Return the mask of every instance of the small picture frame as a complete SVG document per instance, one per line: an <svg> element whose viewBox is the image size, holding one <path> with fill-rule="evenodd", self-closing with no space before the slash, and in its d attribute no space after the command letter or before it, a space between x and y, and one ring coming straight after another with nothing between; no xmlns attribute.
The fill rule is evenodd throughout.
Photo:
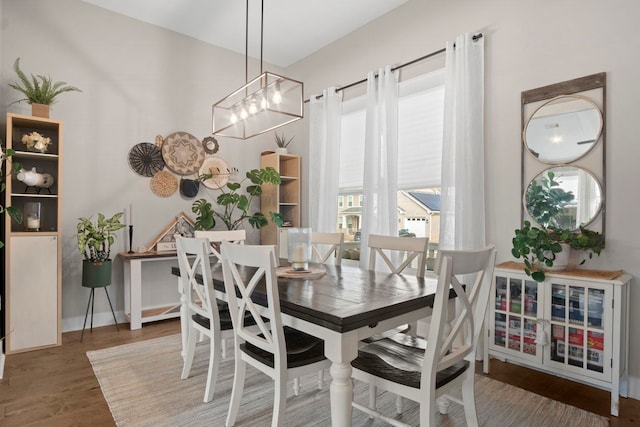
<svg viewBox="0 0 640 427"><path fill-rule="evenodd" d="M194 237L195 224L194 220L187 216L184 212L180 212L171 223L167 225L159 235L151 242L147 245L148 251L165 252L176 252L176 237L180 236L185 237Z"/></svg>

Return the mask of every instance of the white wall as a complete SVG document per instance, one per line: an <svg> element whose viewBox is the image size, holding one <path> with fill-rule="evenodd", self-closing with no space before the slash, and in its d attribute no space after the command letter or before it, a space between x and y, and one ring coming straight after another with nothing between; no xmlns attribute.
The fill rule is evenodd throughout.
<svg viewBox="0 0 640 427"><path fill-rule="evenodd" d="M156 27L133 20L77 0L1 0L0 64L0 121L5 129L7 111L30 114L30 106L24 103L9 105L20 95L6 84L16 80L12 67L16 58L20 57L22 71L50 75L55 81L62 80L78 87L84 91L62 94L51 110L50 117L64 121L62 194L63 272L63 330L81 329L89 290L81 287L81 260L74 237L78 217L94 216L99 212L110 215L133 204L134 216L134 246L146 246L182 211L194 217L191 211L192 200L183 199L178 193L168 198L159 198L150 190L150 179L137 175L128 165L128 151L139 142L154 142L157 134L165 136L175 131L185 131L202 138L211 134L211 104L245 83L244 56ZM217 154L242 172L259 166L260 151L275 148L271 134L248 141L219 138L220 149ZM177 299L176 283L168 274L170 263L164 263L164 273L151 277L157 285L144 302L150 304L159 304ZM109 289L119 313L124 309L122 266L119 258L114 259L114 284ZM109 307L104 294L98 293L96 300L96 323L111 322ZM112 257L124 250L127 239L124 230L118 234ZM249 240L258 243L260 232L250 232ZM250 64L250 76L259 74L258 65Z"/></svg>
<svg viewBox="0 0 640 427"><path fill-rule="evenodd" d="M487 239L498 246L500 262L510 259L510 239L520 220L520 93L525 90L603 71L607 72L607 247L600 258L590 261L590 268L623 269L640 278L640 240L635 212L640 208L638 193L640 146L637 141L635 112L640 93L638 81L640 34L636 31L640 2L625 0L544 0L525 2L506 0L453 0L446 2L412 1L285 70L287 76L304 80L306 97L331 85L344 85L365 77L368 71L389 64L400 64L441 48L460 33L480 31L485 34L486 151ZM179 35L122 17L76 0L0 0L1 33L0 50L1 89L0 118L6 111L27 112L21 105L6 106L17 96L5 84L15 78L11 66L18 55L26 71L49 73L56 80L64 80L85 90L83 94L65 94L52 110L52 117L65 121L63 227L63 316L69 326L84 314L87 295L80 287L80 258L72 240L77 217L102 212L109 214L134 203L136 245L150 241L178 211L189 212L191 203L176 196L163 200L150 193L149 179L138 176L128 168L127 155L132 145L180 130L202 137L210 133L210 104L243 83L243 57ZM273 148L270 135L245 142L223 139L219 155L241 170L259 166L259 152ZM640 336L632 334L640 325L640 312L631 310L630 372L635 379L630 392L640 398ZM290 151L303 155L304 172L308 170L305 120L286 127L285 134L296 137ZM123 305L122 282L112 285L120 311ZM631 307L640 306L640 294L632 284ZM118 239L116 251L124 250L124 232ZM417 67L428 67L442 60L437 58ZM109 311L105 302L101 311Z"/></svg>
<svg viewBox="0 0 640 427"><path fill-rule="evenodd" d="M341 86L366 77L366 72L388 64L397 65L440 49L462 32L484 32L485 39L485 145L487 212L487 240L497 245L499 262L510 260L511 236L520 223L520 125L520 95L522 91L604 71L607 75L606 246L602 256L589 262L589 268L623 269L635 277L631 287L631 308L640 305L637 279L640 275L640 236L636 212L640 207L637 188L640 172L637 166L640 157L636 113L640 92L638 80L640 34L637 30L640 2L624 0L544 0L527 2L500 0L434 2L421 0L412 1L289 68L288 74L305 82L306 97L332 85ZM640 326L640 312L632 309L630 315L631 329L630 372L634 379L630 393L640 398L640 335L632 333Z"/></svg>

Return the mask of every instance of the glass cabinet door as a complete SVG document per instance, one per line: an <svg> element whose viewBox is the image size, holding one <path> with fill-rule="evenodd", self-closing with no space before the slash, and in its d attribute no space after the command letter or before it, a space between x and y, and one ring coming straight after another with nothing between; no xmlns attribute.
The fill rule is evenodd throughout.
<svg viewBox="0 0 640 427"><path fill-rule="evenodd" d="M539 286L537 282L529 280L524 280L519 278L496 276L495 281L494 319L494 331L493 344L504 349L536 356L537 348L535 341L537 329L537 318Z"/></svg>
<svg viewBox="0 0 640 427"><path fill-rule="evenodd" d="M559 284L551 284L551 302L552 306L551 319L551 334L550 359L565 365L602 373L604 369L604 359L605 337L603 326L605 290L580 286L575 286Z"/></svg>

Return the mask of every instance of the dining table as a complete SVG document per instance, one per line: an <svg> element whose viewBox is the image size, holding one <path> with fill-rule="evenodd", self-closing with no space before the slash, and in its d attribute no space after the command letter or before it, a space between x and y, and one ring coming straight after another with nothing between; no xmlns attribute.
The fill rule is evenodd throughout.
<svg viewBox="0 0 640 427"><path fill-rule="evenodd" d="M326 273L318 278L307 278L302 274L295 278L278 276L278 287L283 324L325 340L325 355L331 362L330 373L331 377L330 396L332 426L350 426L352 418L352 404L353 391L351 362L357 357L360 340L391 330L401 325L414 322L431 314L437 283L437 275L428 271L423 279L412 275L402 275L379 271L372 271L349 265L311 265L312 270L324 269ZM213 285L217 298L227 301L221 265L215 262L212 266ZM266 306L266 289L263 282L254 294L256 304ZM249 276L255 269L241 269L241 274ZM172 274L180 276L179 268L172 266ZM280 265L286 267L289 262L280 260Z"/></svg>

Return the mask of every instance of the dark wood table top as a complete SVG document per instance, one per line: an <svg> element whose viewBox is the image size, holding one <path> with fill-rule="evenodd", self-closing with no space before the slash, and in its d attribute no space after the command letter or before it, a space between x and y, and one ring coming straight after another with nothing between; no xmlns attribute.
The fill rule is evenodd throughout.
<svg viewBox="0 0 640 427"><path fill-rule="evenodd" d="M424 279L409 275L401 275L364 270L356 267L344 266L324 265L327 274L318 279L293 279L278 277L281 311L285 313L338 332L347 332L368 325L374 325L378 322L411 311L433 305L437 279L435 275L428 273ZM212 268L214 287L217 291L225 292L221 266L218 262ZM263 284L262 292L258 289L256 302L260 305L262 297L266 302L266 294ZM180 276L180 272L178 267L171 267L172 275ZM247 269L246 273L250 274L252 269Z"/></svg>

